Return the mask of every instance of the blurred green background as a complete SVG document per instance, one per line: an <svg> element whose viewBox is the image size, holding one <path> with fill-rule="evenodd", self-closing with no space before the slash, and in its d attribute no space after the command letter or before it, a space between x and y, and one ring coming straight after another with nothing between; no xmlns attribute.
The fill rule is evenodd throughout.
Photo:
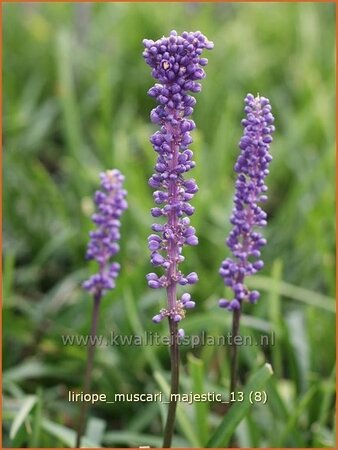
<svg viewBox="0 0 338 450"><path fill-rule="evenodd" d="M28 4L3 5L3 173L4 177L3 384L4 447L72 447L79 406L67 402L68 390L81 390L87 348L62 345L61 335L88 334L92 301L79 285L97 267L84 261L92 204L100 170L116 167L126 175L129 209L123 219L121 250L117 258L123 267L115 291L106 295L101 308L100 333L140 334L147 330L167 334L167 324L155 326L150 318L165 303L164 292L149 290L144 275L151 270L147 240L151 223L152 192L147 183L156 159L148 139L154 128L148 116L155 103L146 95L153 82L141 55L143 38L157 39L171 30L201 30L216 46L207 56L210 62L193 117L198 127L193 134L197 165L193 174L201 188L193 201L197 211L191 220L198 231L200 246L185 250L184 270L198 272L200 281L192 291L198 307L183 322L187 334L217 335L229 332L231 316L217 307L217 300L226 293L217 269L229 252L224 243L230 228L234 177L233 166L237 158L244 98L248 91L270 97L276 122L269 187L267 246L264 250L265 269L249 283L263 293L259 304L245 307L241 328L242 333L255 336L275 333L275 345L268 347L241 347L239 364L241 383L266 360L273 365L274 375L267 384L268 404L251 407L237 428L234 443L240 447L334 447L335 341L334 207L335 127L335 5L331 3L200 3ZM92 389L98 393L151 392L164 389L169 379L168 347L97 347ZM128 447L143 445L160 446L165 410L159 403L100 404L91 409L87 437L89 446ZM227 393L229 384L229 348L223 347L182 348L181 392L201 390ZM222 412L216 404L180 405L174 445L184 447L203 446L221 420Z"/></svg>

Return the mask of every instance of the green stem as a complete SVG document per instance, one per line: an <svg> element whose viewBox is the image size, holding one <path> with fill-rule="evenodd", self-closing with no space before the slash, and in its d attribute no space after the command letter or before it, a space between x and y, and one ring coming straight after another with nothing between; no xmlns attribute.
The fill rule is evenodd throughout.
<svg viewBox="0 0 338 450"><path fill-rule="evenodd" d="M170 338L170 345L171 367L171 387L167 419L165 428L164 433L163 448L170 448L171 446L172 438L174 430L176 411L177 405L176 394L178 393L179 381L179 356L178 333L178 327L176 322L169 318Z"/></svg>
<svg viewBox="0 0 338 450"><path fill-rule="evenodd" d="M235 391L237 386L238 376L238 351L237 346L235 342L236 338L239 334L240 320L241 312L241 308L233 311L232 330L231 354L231 363L230 386L230 393Z"/></svg>
<svg viewBox="0 0 338 450"><path fill-rule="evenodd" d="M91 327L90 334L88 350L86 367L84 380L83 391L85 393L90 393L91 383L91 377L96 343L95 338L97 331L98 318L99 314L99 309L101 297L101 292L94 297ZM80 448L81 439L83 435L86 423L89 403L85 402L81 407L79 420L77 430L76 444L76 448Z"/></svg>

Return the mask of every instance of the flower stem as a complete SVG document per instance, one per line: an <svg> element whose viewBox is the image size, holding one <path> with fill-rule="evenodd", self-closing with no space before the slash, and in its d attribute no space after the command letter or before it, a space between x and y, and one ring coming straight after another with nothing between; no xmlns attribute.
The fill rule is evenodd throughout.
<svg viewBox="0 0 338 450"><path fill-rule="evenodd" d="M91 383L91 377L96 343L95 342L95 338L97 331L97 326L99 313L99 309L101 297L101 292L99 292L94 298L90 335L87 358L83 389L83 393L90 393ZM77 429L76 448L80 448L80 444L83 433L85 428L87 416L88 411L89 403L85 402L82 406L80 411L80 415Z"/></svg>
<svg viewBox="0 0 338 450"><path fill-rule="evenodd" d="M233 311L232 330L231 354L231 363L230 386L230 393L235 392L237 384L238 378L238 353L237 349L236 338L239 334L240 320L241 312L241 308L240 308Z"/></svg>
<svg viewBox="0 0 338 450"><path fill-rule="evenodd" d="M177 404L176 395L172 395L178 393L179 380L179 356L178 333L178 327L176 322L169 318L170 338L170 345L171 367L171 387L167 419L165 428L164 433L163 448L170 448L173 434L175 421L176 411Z"/></svg>

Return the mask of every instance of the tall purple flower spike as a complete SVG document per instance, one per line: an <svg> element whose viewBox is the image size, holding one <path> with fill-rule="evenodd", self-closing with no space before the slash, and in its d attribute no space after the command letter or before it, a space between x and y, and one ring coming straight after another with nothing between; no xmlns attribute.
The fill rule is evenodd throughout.
<svg viewBox="0 0 338 450"><path fill-rule="evenodd" d="M151 252L151 263L156 267L163 267L165 274L161 276L151 272L147 277L149 287L154 289L166 288L168 295L168 306L152 319L158 323L166 316L177 322L184 318L186 309L193 308L195 304L187 292L177 301L176 284L184 285L193 284L199 280L195 271L185 276L177 267L184 260L182 249L185 244L193 246L198 244L198 239L195 234L195 228L191 226L189 217L194 213L194 207L189 203L198 189L195 180L184 178L184 174L194 167L193 152L188 148L192 141L190 133L195 127L195 123L189 117L197 100L187 92L201 92L201 84L197 81L206 77L203 68L209 61L201 56L203 49L213 49L213 44L200 32L184 32L179 37L176 31L171 31L170 36L154 41L145 39L143 43L145 47L143 54L146 62L152 69L152 75L158 82L147 93L155 98L159 104L150 114L151 121L160 126L160 130L154 133L150 139L154 149L158 154L155 170L149 181L149 185L155 189L153 196L157 206L150 211L154 218L165 217L165 224L156 223L152 225L153 234L148 237L148 245Z"/></svg>
<svg viewBox="0 0 338 450"><path fill-rule="evenodd" d="M90 239L87 248L86 258L96 260L99 265L99 271L83 283L83 288L87 290L93 294L94 298L101 298L107 291L115 287L115 280L119 273L120 265L116 262L111 262L111 258L117 254L119 250L118 242L120 238L120 218L123 212L128 206L125 198L127 193L123 188L124 176L116 169L112 170L108 170L100 174L101 184L102 190L96 191L94 198L96 206L96 212L92 216L92 220L96 226L96 230L89 233Z"/></svg>
<svg viewBox="0 0 338 450"><path fill-rule="evenodd" d="M244 133L239 143L240 154L234 168L237 173L236 188L234 200L234 207L230 222L234 226L226 242L234 257L223 260L219 273L224 278L224 283L232 289L234 297L231 301L224 299L219 300L219 306L231 311L240 309L242 301L248 301L255 304L260 295L258 291L249 291L244 283L246 276L252 275L261 270L264 264L260 258L261 254L260 250L267 243L263 235L254 229L267 226L267 215L257 203L267 201L266 191L268 189L264 182L265 178L269 173L269 164L272 159L269 149L272 138L271 134L275 130L273 117L269 100L263 97L248 94L245 99L245 108L246 118L241 121L244 128Z"/></svg>

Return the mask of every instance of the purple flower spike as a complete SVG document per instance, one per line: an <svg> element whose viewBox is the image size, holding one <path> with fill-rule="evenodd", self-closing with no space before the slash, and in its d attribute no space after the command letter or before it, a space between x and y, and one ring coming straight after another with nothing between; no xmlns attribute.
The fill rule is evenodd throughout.
<svg viewBox="0 0 338 450"><path fill-rule="evenodd" d="M184 318L186 308L195 307L195 302L177 300L176 291L177 284L184 285L197 283L198 279L197 273L193 272L186 276L177 267L183 260L182 251L184 244L193 246L198 244L198 239L195 234L195 229L191 226L189 217L194 214L194 207L189 203L199 189L193 177L187 179L183 176L194 167L193 153L188 146L193 142L190 133L195 127L194 121L189 118L197 101L189 92L195 93L201 90L200 80L205 77L204 67L208 61L200 56L204 49L213 49L213 44L200 32L184 32L179 36L176 31L171 31L169 37L164 37L156 41L144 39L143 43L145 47L143 54L146 62L152 69L152 75L158 82L147 93L158 101L158 105L150 114L151 121L160 127L149 139L158 155L154 173L148 183L154 190L153 196L156 206L150 211L154 218L165 217L164 225L156 223L152 225L152 230L159 235L151 234L148 240L148 246L151 252L151 263L157 267L163 267L165 274L157 279L147 277L149 287L156 288L166 287L168 295L168 309L160 312L176 322Z"/></svg>
<svg viewBox="0 0 338 450"><path fill-rule="evenodd" d="M83 283L83 288L87 290L93 294L94 298L101 298L106 291L115 288L115 280L118 275L120 267L118 263L110 261L112 257L116 255L119 250L118 242L120 238L120 218L123 212L127 207L126 196L126 192L123 188L124 177L117 169L109 170L100 174L102 190L96 192L94 198L96 206L96 213L93 214L92 220L96 225L96 230L90 232L90 240L87 247L86 259L95 259L99 265L99 272L91 276L88 280Z"/></svg>
<svg viewBox="0 0 338 450"><path fill-rule="evenodd" d="M242 301L248 301L255 304L259 297L259 292L248 290L244 283L245 277L252 275L261 270L264 264L260 257L262 247L267 243L260 232L254 231L267 225L267 215L257 203L267 201L266 191L268 189L264 182L265 178L269 173L269 164L272 158L268 150L273 139L271 135L275 130L273 117L269 100L263 97L247 94L245 101L245 108L246 118L241 121L244 128L244 133L239 143L239 147L241 151L234 168L237 174L236 187L233 212L230 221L233 226L227 240L227 244L234 257L223 260L219 273L223 277L225 285L231 287L235 297L231 301L224 299L219 300L219 306L231 311L240 309Z"/></svg>

